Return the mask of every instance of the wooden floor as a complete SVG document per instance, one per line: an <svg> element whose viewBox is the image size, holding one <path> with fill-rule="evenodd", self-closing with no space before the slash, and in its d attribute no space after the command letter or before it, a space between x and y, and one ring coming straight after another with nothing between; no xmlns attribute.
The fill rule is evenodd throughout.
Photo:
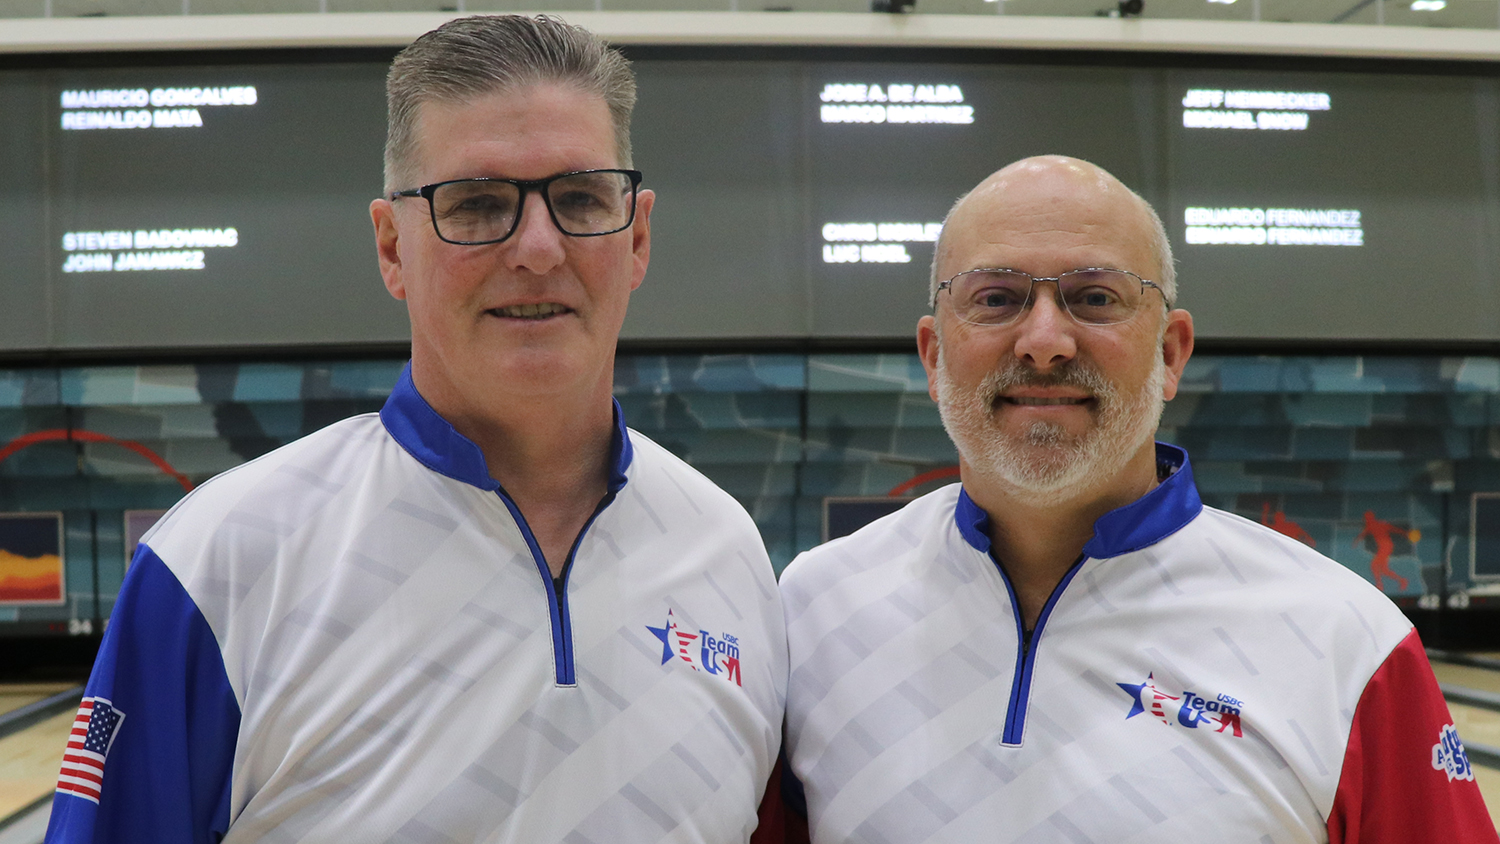
<svg viewBox="0 0 1500 844"><path fill-rule="evenodd" d="M8 684L0 685L0 714L4 714L20 707L73 687L74 683L27 683L23 684Z"/></svg>
<svg viewBox="0 0 1500 844"><path fill-rule="evenodd" d="M1465 705L1450 703L1449 707L1460 736L1463 740L1500 748L1500 713ZM1500 672L1472 667L1435 663L1433 669L1440 682L1500 694ZM1499 830L1500 828L1500 770L1475 765L1476 780Z"/></svg>
<svg viewBox="0 0 1500 844"><path fill-rule="evenodd" d="M51 792L55 784L62 753L76 714L72 709L0 740L0 819L4 819ZM73 687L71 683L57 684L11 684L0 687L0 715Z"/></svg>

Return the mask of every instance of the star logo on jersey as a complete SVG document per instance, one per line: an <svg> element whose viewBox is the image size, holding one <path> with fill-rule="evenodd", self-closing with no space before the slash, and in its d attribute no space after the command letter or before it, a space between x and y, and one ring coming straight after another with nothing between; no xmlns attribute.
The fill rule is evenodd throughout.
<svg viewBox="0 0 1500 844"><path fill-rule="evenodd" d="M1242 737L1241 711L1244 703L1224 693L1210 699L1191 690L1184 690L1178 694L1172 694L1157 686L1152 671L1142 683L1117 683L1118 687L1132 698L1132 705L1126 716L1126 720L1147 712L1166 725L1196 729L1202 726L1215 727L1214 733L1228 733L1234 737Z"/></svg>
<svg viewBox="0 0 1500 844"><path fill-rule="evenodd" d="M679 627L669 607L666 622L660 627L647 625L647 629L662 642L663 648L661 665L665 665L675 657L688 664L694 670L721 677L738 685L742 685L739 644L737 636L725 633L716 637L705 630L691 632Z"/></svg>
<svg viewBox="0 0 1500 844"><path fill-rule="evenodd" d="M672 638L677 628L671 610L669 609L666 622L661 628L648 626L646 628L663 643L662 664L664 665L672 659L673 655Z"/></svg>
<svg viewBox="0 0 1500 844"><path fill-rule="evenodd" d="M1437 743L1433 746L1431 764L1434 769L1445 772L1449 782L1456 780L1475 780L1473 769L1454 724L1446 724L1440 731Z"/></svg>

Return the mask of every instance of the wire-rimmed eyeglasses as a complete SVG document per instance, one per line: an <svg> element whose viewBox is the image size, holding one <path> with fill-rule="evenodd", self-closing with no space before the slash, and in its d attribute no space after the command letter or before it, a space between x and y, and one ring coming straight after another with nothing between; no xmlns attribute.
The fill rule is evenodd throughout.
<svg viewBox="0 0 1500 844"><path fill-rule="evenodd" d="M1156 284L1127 271L1108 268L1083 268L1065 272L1056 277L1035 277L1025 272L1003 268L983 268L962 272L938 285L938 291L949 290L955 316L962 321L977 325L992 326L1005 325L1016 321L1032 302L1034 285L1039 282L1051 282L1057 286L1057 300L1065 312L1077 323L1094 326L1119 324L1128 321L1141 309L1147 287L1155 288L1162 293L1165 305L1165 292Z"/></svg>
<svg viewBox="0 0 1500 844"><path fill-rule="evenodd" d="M602 169L563 173L541 180L521 180L482 178L450 180L389 194L392 201L405 197L422 197L428 201L433 226L440 240L459 245L481 245L504 241L517 230L527 192L534 190L541 194L554 225L564 234L576 237L600 236L624 230L633 223L642 173L636 170Z"/></svg>

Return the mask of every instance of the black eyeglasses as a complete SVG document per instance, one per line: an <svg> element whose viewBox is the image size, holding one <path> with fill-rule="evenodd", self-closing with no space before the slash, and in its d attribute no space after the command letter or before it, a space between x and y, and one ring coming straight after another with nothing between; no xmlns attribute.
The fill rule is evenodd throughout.
<svg viewBox="0 0 1500 844"><path fill-rule="evenodd" d="M518 180L482 178L452 180L391 193L389 199L420 196L428 201L434 229L441 240L458 245L480 245L504 241L517 230L527 192L534 190L541 194L553 222L562 233L576 237L600 236L624 230L633 223L641 174L640 170L600 169L565 173L539 180Z"/></svg>
<svg viewBox="0 0 1500 844"><path fill-rule="evenodd" d="M1087 325L1111 325L1128 321L1140 310L1148 286L1162 293L1165 305L1165 292L1156 284L1127 271L1104 268L1083 268L1062 273L1057 277L1034 277L1024 272L1001 268L969 270L939 284L938 291L949 289L955 315L960 320L977 325L1005 325L1016 321L1032 301L1034 285L1039 282L1051 282L1057 286L1058 300L1067 314L1076 322Z"/></svg>

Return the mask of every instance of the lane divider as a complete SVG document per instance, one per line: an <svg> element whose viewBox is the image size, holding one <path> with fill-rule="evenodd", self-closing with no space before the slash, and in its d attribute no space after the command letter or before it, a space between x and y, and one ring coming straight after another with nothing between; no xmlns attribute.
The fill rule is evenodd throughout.
<svg viewBox="0 0 1500 844"><path fill-rule="evenodd" d="M1429 648L1425 650L1431 661L1500 671L1500 659L1475 656L1463 653L1433 648Z"/></svg>
<svg viewBox="0 0 1500 844"><path fill-rule="evenodd" d="M6 713L0 716L0 739L10 736L47 719L76 709L79 705L85 689L81 684ZM0 833L51 803L54 794L50 788L45 794L0 820Z"/></svg>
<svg viewBox="0 0 1500 844"><path fill-rule="evenodd" d="M1445 700L1449 702L1500 713L1500 694L1451 684L1438 683ZM1500 748L1464 740L1463 745L1466 754L1472 763L1490 768L1500 769Z"/></svg>
<svg viewBox="0 0 1500 844"><path fill-rule="evenodd" d="M27 819L34 813L46 808L50 811L50 805L56 793L50 791L31 803L17 810L7 817L0 819L0 834L20 822ZM41 844L41 839L36 840ZM6 836L0 835L0 839Z"/></svg>
<svg viewBox="0 0 1500 844"><path fill-rule="evenodd" d="M83 696L84 686L79 685L11 711L0 716L0 739L25 729L39 722L62 713L77 709Z"/></svg>

